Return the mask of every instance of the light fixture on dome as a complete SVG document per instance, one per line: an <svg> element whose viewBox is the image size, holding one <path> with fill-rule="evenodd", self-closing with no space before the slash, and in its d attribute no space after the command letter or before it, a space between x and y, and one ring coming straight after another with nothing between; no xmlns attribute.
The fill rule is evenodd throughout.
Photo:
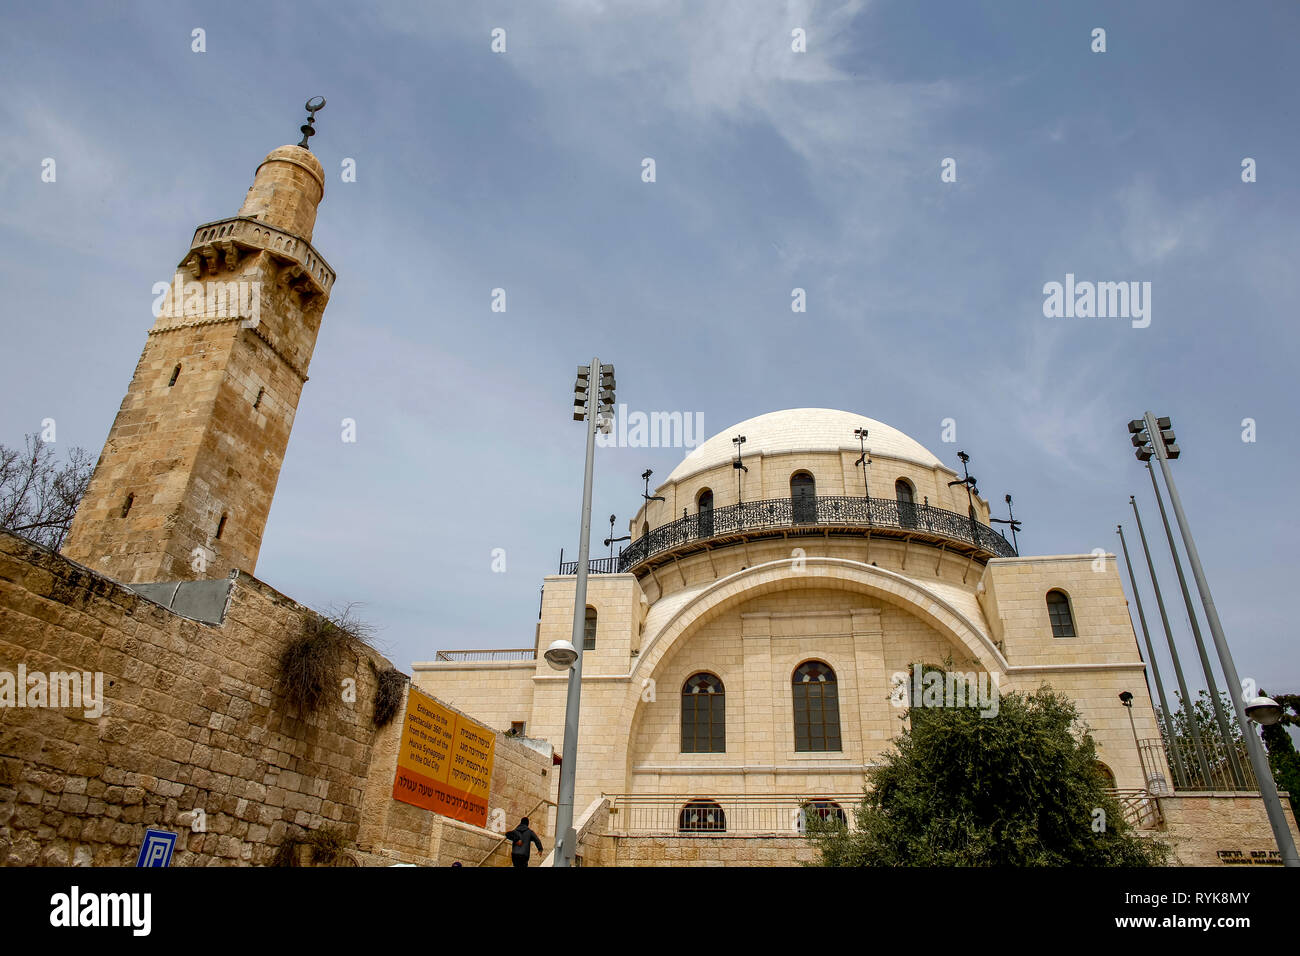
<svg viewBox="0 0 1300 956"><path fill-rule="evenodd" d="M990 522L1005 524L1009 525L1013 538L1013 548L1018 556L1018 546L1017 533L1021 526L1021 522L1014 518L1014 514L1012 510L1012 498L1010 494L1006 494L1004 499L1008 506L1009 519L999 519L990 517Z"/></svg>
<svg viewBox="0 0 1300 956"><path fill-rule="evenodd" d="M869 501L868 466L872 464L868 451L865 446L865 442L868 436L868 429L864 427L859 427L854 430L855 437L859 438L862 455L854 464L863 467L864 485L864 495ZM870 511L868 507L868 523L870 523Z"/></svg>
<svg viewBox="0 0 1300 956"><path fill-rule="evenodd" d="M654 472L650 469L646 469L641 476L645 482L645 489L643 493L643 497L647 503L654 501L667 501L663 496L650 496L648 486L649 479Z"/></svg>
<svg viewBox="0 0 1300 956"><path fill-rule="evenodd" d="M743 489L741 472L747 473L748 469L743 463L742 446L747 440L746 436L742 435L738 435L732 439L732 443L736 446L737 454L736 460L732 462L733 468L737 470L738 490L738 505L743 503Z"/></svg>
<svg viewBox="0 0 1300 956"><path fill-rule="evenodd" d="M609 520L611 528L610 535L603 543L610 548L610 561L611 569L613 569L613 543L631 540L631 534L616 538L613 535L614 526L616 519L615 515L611 513Z"/></svg>
<svg viewBox="0 0 1300 956"><path fill-rule="evenodd" d="M956 485L965 485L968 493L968 511L971 528L971 541L978 546L979 540L977 532L975 510L973 504L973 496L978 494L978 490L975 477L969 474L967 465L971 457L963 451L959 451L958 456L963 465L964 478L948 482L949 487Z"/></svg>

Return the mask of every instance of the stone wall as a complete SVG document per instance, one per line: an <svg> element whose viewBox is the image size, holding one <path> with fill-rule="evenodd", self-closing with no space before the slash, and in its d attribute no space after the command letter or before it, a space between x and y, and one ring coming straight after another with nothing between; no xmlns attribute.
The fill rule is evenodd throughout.
<svg viewBox="0 0 1300 956"><path fill-rule="evenodd" d="M1203 866L1280 864L1280 857L1260 794L1224 793L1203 794L1160 797L1159 803L1164 821L1164 826L1153 834L1174 849L1174 865ZM1300 847L1300 830L1286 799L1283 795L1284 813L1296 844Z"/></svg>
<svg viewBox="0 0 1300 956"><path fill-rule="evenodd" d="M816 848L803 837L740 837L606 836L601 841L599 866L795 866L816 861Z"/></svg>
<svg viewBox="0 0 1300 956"><path fill-rule="evenodd" d="M316 614L245 573L233 573L225 613L216 624L185 618L121 585L21 538L0 532L0 675L98 672L103 674L103 713L88 716L85 708L0 706L0 865L133 865L147 826L179 831L173 866L271 864L282 846L310 831L333 830L367 862L438 861L443 818L391 799L401 713L382 730L372 723L378 672L392 665L369 646L350 641L339 676L356 680L353 703L341 692L311 716L285 701L277 668L282 652ZM552 780L549 755L498 734L490 807L503 809L507 829L549 794ZM195 810L203 811L205 830L197 830ZM477 834L485 844L497 836L484 829Z"/></svg>

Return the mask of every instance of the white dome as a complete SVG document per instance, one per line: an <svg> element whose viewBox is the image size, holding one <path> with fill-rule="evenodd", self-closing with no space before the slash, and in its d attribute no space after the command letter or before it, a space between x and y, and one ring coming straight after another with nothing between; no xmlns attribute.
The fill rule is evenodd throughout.
<svg viewBox="0 0 1300 956"><path fill-rule="evenodd" d="M858 454L860 446L853 429L865 426L869 432L867 447L872 455L910 461L929 467L946 467L935 455L909 436L888 425L856 413L825 408L802 408L772 412L743 421L713 436L691 451L672 471L666 482L674 482L696 473L734 460L736 451L731 439L739 434L747 437L742 449L743 455L850 450Z"/></svg>

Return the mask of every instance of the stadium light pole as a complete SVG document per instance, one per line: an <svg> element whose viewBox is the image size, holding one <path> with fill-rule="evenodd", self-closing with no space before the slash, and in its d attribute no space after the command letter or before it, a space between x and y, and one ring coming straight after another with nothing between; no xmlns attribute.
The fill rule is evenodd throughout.
<svg viewBox="0 0 1300 956"><path fill-rule="evenodd" d="M573 818L580 706L583 644L589 562L591 507L595 436L597 429L607 434L611 427L615 385L613 365L600 365L598 358L593 358L591 365L578 368L573 397L573 420L587 422L586 451L580 529L579 552L576 570L572 640L555 640L547 649L544 656L550 666L557 670L568 670L565 727L557 807L553 866L568 867L574 864L576 837Z"/></svg>
<svg viewBox="0 0 1300 956"><path fill-rule="evenodd" d="M1158 484L1150 460L1146 464L1155 495L1167 540L1170 548L1174 566L1189 619L1190 626L1209 693L1211 705L1221 736L1235 784L1240 789L1246 789L1246 779L1235 748L1232 744L1232 735L1221 704L1220 695L1198 623L1196 613L1188 588Z"/></svg>
<svg viewBox="0 0 1300 956"><path fill-rule="evenodd" d="M1141 451L1148 445L1159 463L1172 506L1228 687L1228 692L1241 727L1261 795L1284 865L1300 868L1300 861L1261 741L1250 724L1242 697L1242 684L1224 634L1168 462L1180 454L1170 420L1166 417L1158 419L1148 410L1143 418L1128 423L1134 445Z"/></svg>
<svg viewBox="0 0 1300 956"><path fill-rule="evenodd" d="M1117 531L1120 537L1124 558L1135 600L1152 672L1160 701L1161 713L1173 758L1175 778L1176 783L1186 788L1188 780L1177 743L1171 711L1169 707L1159 670L1153 643L1148 628L1130 557L1127 548L1121 525L1117 525Z"/></svg>

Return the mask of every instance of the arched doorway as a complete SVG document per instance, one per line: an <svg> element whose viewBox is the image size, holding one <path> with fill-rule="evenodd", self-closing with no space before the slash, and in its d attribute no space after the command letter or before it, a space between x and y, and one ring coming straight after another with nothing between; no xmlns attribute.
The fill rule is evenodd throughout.
<svg viewBox="0 0 1300 956"><path fill-rule="evenodd" d="M790 478L790 489L792 502L793 520L795 524L816 523L816 502L815 481L812 475L807 472L797 472Z"/></svg>
<svg viewBox="0 0 1300 956"><path fill-rule="evenodd" d="M703 538L711 537L713 533L713 508L714 498L712 490L706 488L701 491L697 498L697 504L699 536Z"/></svg>

